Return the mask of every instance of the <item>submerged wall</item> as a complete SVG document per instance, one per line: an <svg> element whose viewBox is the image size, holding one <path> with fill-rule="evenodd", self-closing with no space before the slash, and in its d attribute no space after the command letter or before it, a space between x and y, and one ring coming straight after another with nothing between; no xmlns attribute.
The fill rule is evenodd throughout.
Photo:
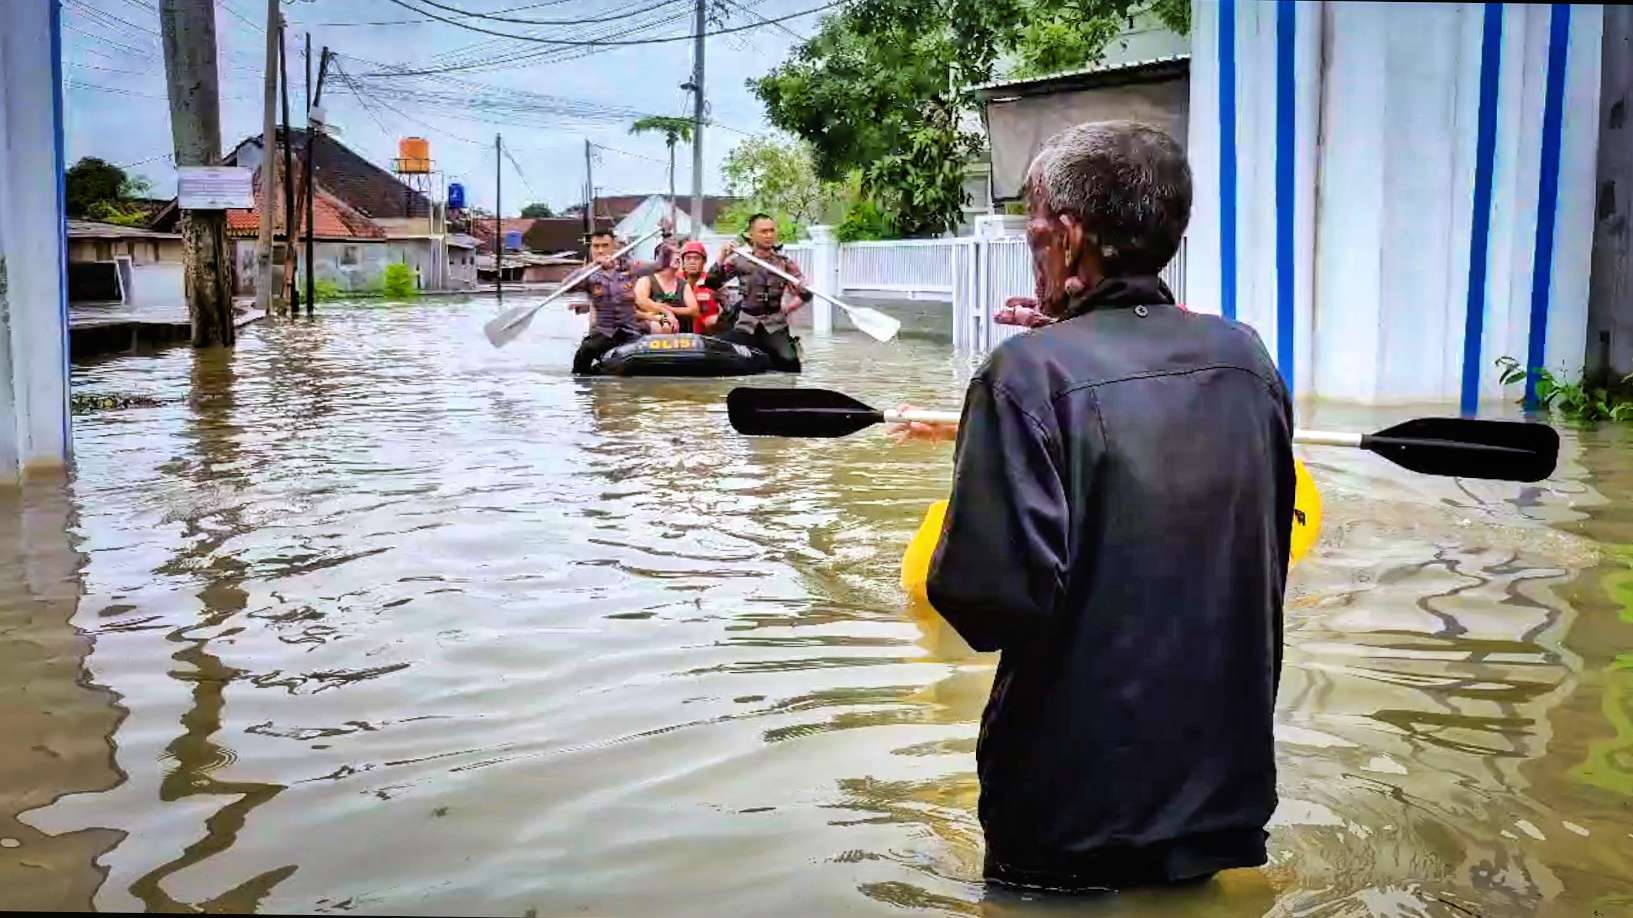
<svg viewBox="0 0 1633 918"><path fill-rule="evenodd" d="M1188 297L1191 307L1241 318L1259 331L1297 395L1376 404L1436 401L1460 403L1465 411L1523 394L1500 386L1494 363L1502 355L1576 375L1583 367L1592 240L1603 8L1564 5L1197 1L1193 13L1189 149L1197 197L1189 233Z"/></svg>
<svg viewBox="0 0 1633 918"><path fill-rule="evenodd" d="M14 483L22 470L62 466L68 456L66 257L66 226L63 215L63 119L61 105L60 5L57 0L8 0L0 3L0 487Z"/></svg>

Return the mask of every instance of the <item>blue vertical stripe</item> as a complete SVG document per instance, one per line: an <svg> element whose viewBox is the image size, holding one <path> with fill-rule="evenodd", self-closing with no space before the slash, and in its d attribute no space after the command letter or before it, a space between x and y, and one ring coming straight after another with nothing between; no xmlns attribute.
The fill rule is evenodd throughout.
<svg viewBox="0 0 1633 918"><path fill-rule="evenodd" d="M1234 320L1236 316L1237 218L1236 106L1235 97L1236 68L1235 63L1235 0L1221 0L1217 7L1219 38L1219 96L1221 220L1220 233L1221 280L1221 311L1225 318Z"/></svg>
<svg viewBox="0 0 1633 918"><path fill-rule="evenodd" d="M1469 258L1461 397L1461 407L1464 414L1473 415L1478 408L1482 336L1485 309L1499 80L1503 8L1499 2L1485 5L1480 68L1475 179Z"/></svg>
<svg viewBox="0 0 1633 918"><path fill-rule="evenodd" d="M1295 104L1294 81L1296 10L1293 0L1277 0L1276 149L1275 165L1277 329L1277 362L1289 394L1295 391L1294 225L1296 212L1295 166Z"/></svg>
<svg viewBox="0 0 1633 918"><path fill-rule="evenodd" d="M62 345L63 402L60 406L63 442L63 460L67 460L72 455L71 426L67 392L70 378L70 354L67 268L67 228L65 212L65 121L63 109L63 84L61 0L51 0L50 25L50 50L52 74L51 89L53 94L54 178L59 226L57 236L59 243L58 269L59 308Z"/></svg>
<svg viewBox="0 0 1633 918"><path fill-rule="evenodd" d="M1531 296L1527 368L1542 367L1546 361L1546 339L1550 300L1561 146L1563 95L1571 8L1568 4L1558 3L1552 6L1551 12L1537 208L1537 216ZM1528 375L1525 392L1525 405L1534 407L1536 401L1535 378Z"/></svg>

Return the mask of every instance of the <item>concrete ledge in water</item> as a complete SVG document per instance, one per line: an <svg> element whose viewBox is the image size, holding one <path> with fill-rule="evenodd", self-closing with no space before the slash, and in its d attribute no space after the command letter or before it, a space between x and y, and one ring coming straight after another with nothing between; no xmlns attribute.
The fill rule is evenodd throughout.
<svg viewBox="0 0 1633 918"><path fill-rule="evenodd" d="M70 361L77 361L105 355L150 353L160 349L190 341L191 328L185 308L133 309L118 303L74 303L70 305L69 328ZM234 325L240 328L264 317L264 313L252 309L236 311Z"/></svg>

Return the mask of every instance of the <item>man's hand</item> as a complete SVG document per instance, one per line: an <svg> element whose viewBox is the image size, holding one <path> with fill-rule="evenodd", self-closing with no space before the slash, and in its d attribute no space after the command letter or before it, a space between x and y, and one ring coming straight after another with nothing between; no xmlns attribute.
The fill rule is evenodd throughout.
<svg viewBox="0 0 1633 918"><path fill-rule="evenodd" d="M934 424L912 421L891 425L888 432L892 439L899 444L911 441L937 442L955 440L958 428L956 424ZM914 410L914 406L904 403L897 407L900 412L908 412Z"/></svg>
<svg viewBox="0 0 1633 918"><path fill-rule="evenodd" d="M1013 325L1028 327L1039 327L1051 324L1056 321L1039 310L1035 299L1024 297L1011 297L1005 301L1004 306L993 313L993 320L996 324Z"/></svg>
<svg viewBox="0 0 1633 918"><path fill-rule="evenodd" d="M732 258L736 250L736 244L734 240L729 240L722 245L717 261L725 262Z"/></svg>

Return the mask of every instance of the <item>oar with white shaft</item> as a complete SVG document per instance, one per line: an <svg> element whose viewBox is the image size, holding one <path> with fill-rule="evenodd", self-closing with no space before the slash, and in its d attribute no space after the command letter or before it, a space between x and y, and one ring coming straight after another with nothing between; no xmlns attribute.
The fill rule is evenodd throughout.
<svg viewBox="0 0 1633 918"><path fill-rule="evenodd" d="M542 300L532 305L513 307L502 312L484 325L484 332L494 347L502 347L519 336L523 332L540 309L569 292L600 268L599 263L591 263L575 271L554 291ZM653 229L617 251L612 257L616 259L626 254L640 244L658 233L660 229Z"/></svg>
<svg viewBox="0 0 1633 918"><path fill-rule="evenodd" d="M1415 418L1371 434L1294 430L1294 443L1365 449L1410 470L1431 475L1530 482L1545 480L1555 469L1559 444L1558 431L1542 423L1448 418ZM727 410L732 427L742 434L793 437L842 437L877 423L911 422L957 425L958 412L879 410L838 392L815 388L738 387L728 393Z"/></svg>
<svg viewBox="0 0 1633 918"><path fill-rule="evenodd" d="M854 307L808 285L803 285L818 297L843 310L855 325L866 334L882 342L891 340L898 332L901 325L900 321L877 310L865 307ZM736 249L733 254L761 267L792 284L801 285L801 283L785 272L748 252Z"/></svg>

